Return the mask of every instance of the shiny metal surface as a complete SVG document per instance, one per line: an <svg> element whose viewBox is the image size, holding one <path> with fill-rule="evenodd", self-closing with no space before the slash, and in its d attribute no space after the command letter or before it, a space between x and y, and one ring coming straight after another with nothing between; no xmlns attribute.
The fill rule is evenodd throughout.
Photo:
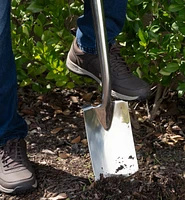
<svg viewBox="0 0 185 200"><path fill-rule="evenodd" d="M102 104L98 107L96 108L97 116L106 130L108 130L111 125L112 118L112 114L111 109L112 111L111 96L111 82L109 72L109 60L107 46L106 32L104 24L105 24L104 17L102 1L100 0L91 0L91 4L94 22L95 33L96 37L97 48L100 62L101 69L102 83ZM107 117L102 117L102 116L106 116Z"/></svg>
<svg viewBox="0 0 185 200"><path fill-rule="evenodd" d="M100 178L101 173L105 177L116 175L120 175L128 176L134 173L138 170L138 166L134 143L133 138L130 121L130 118L128 110L128 106L127 102L121 101L114 101L114 105L113 118L110 129L108 131L104 129L101 123L98 119L97 114L93 107L88 107L84 108L85 125L89 148L95 180L101 179Z"/></svg>

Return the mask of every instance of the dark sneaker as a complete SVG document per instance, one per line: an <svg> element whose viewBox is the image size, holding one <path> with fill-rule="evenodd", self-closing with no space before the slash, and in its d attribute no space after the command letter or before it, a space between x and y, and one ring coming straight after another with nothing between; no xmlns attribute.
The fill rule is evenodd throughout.
<svg viewBox="0 0 185 200"><path fill-rule="evenodd" d="M23 139L17 140L19 139L15 139L13 140L9 140L4 146L0 147L0 191L7 193L10 193L23 192L37 187L37 183L33 170L29 161L27 157L26 150L26 144L24 140Z"/></svg>
<svg viewBox="0 0 185 200"><path fill-rule="evenodd" d="M120 54L120 49L114 45L113 44L109 51L110 65L111 83L112 91L111 93L113 97L125 100L143 100L147 98L149 96L150 92L150 88L148 84L139 78L133 75L131 71L124 61ZM77 39L75 39L68 54L66 64L69 69L70 70L78 74L85 75L89 76L94 79L99 83L101 84L101 71L98 56L96 55L85 53L81 51L77 45L76 40Z"/></svg>

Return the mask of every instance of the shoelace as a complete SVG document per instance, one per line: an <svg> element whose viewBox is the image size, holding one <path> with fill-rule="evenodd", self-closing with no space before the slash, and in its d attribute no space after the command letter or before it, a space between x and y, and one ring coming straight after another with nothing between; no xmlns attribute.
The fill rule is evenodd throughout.
<svg viewBox="0 0 185 200"><path fill-rule="evenodd" d="M114 45L113 44L110 48L110 57L111 67L113 71L117 72L117 76L124 75L127 77L128 77L132 76L132 72L131 71L124 60L123 59L120 54L120 48L118 46Z"/></svg>
<svg viewBox="0 0 185 200"><path fill-rule="evenodd" d="M6 145L2 147L1 146L0 153L4 169L5 170L9 170L17 168L23 166L23 162L21 149L20 142L16 140L10 140L12 141L8 141Z"/></svg>

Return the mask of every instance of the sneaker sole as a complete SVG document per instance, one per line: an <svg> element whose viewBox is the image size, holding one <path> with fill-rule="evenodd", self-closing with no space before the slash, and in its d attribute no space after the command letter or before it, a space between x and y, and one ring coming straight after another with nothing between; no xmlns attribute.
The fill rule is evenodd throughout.
<svg viewBox="0 0 185 200"><path fill-rule="evenodd" d="M70 60L69 55L70 54L68 54L66 62L66 65L69 70L77 74L88 76L95 80L96 81L101 85L102 85L102 83L100 79L93 74L86 70L80 67ZM114 98L130 101L135 100L139 100L140 97L138 96L129 96L121 94L113 90L111 90L111 94Z"/></svg>
<svg viewBox="0 0 185 200"><path fill-rule="evenodd" d="M33 185L29 186L25 187L27 186L18 186L12 189L6 188L0 185L0 191L8 194L15 194L24 193L30 191L31 191L36 188L37 188L37 181L35 181L35 183Z"/></svg>

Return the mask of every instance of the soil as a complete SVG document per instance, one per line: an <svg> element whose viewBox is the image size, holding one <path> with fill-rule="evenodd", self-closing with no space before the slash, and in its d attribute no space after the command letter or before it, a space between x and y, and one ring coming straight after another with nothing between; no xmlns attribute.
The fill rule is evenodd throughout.
<svg viewBox="0 0 185 200"><path fill-rule="evenodd" d="M96 90L97 86L88 88L78 88L71 90L66 90L56 89L47 94L39 94L34 92L28 88L23 88L19 89L19 112L27 122L29 130L28 135L26 138L28 149L28 155L35 170L38 181L38 188L33 191L29 191L23 194L11 195L0 193L0 199L17 200L57 200L61 199L76 200L94 200L98 199L103 200L137 200L185 200L185 98L177 98L175 94L171 95L162 103L155 119L152 121L148 119L148 110L152 105L152 98L146 107L146 102L134 102L129 104L132 127L139 166L139 171L128 177L121 176L105 178L95 182L87 143L82 108L83 105L92 103L99 104L101 99L101 94Z"/></svg>

